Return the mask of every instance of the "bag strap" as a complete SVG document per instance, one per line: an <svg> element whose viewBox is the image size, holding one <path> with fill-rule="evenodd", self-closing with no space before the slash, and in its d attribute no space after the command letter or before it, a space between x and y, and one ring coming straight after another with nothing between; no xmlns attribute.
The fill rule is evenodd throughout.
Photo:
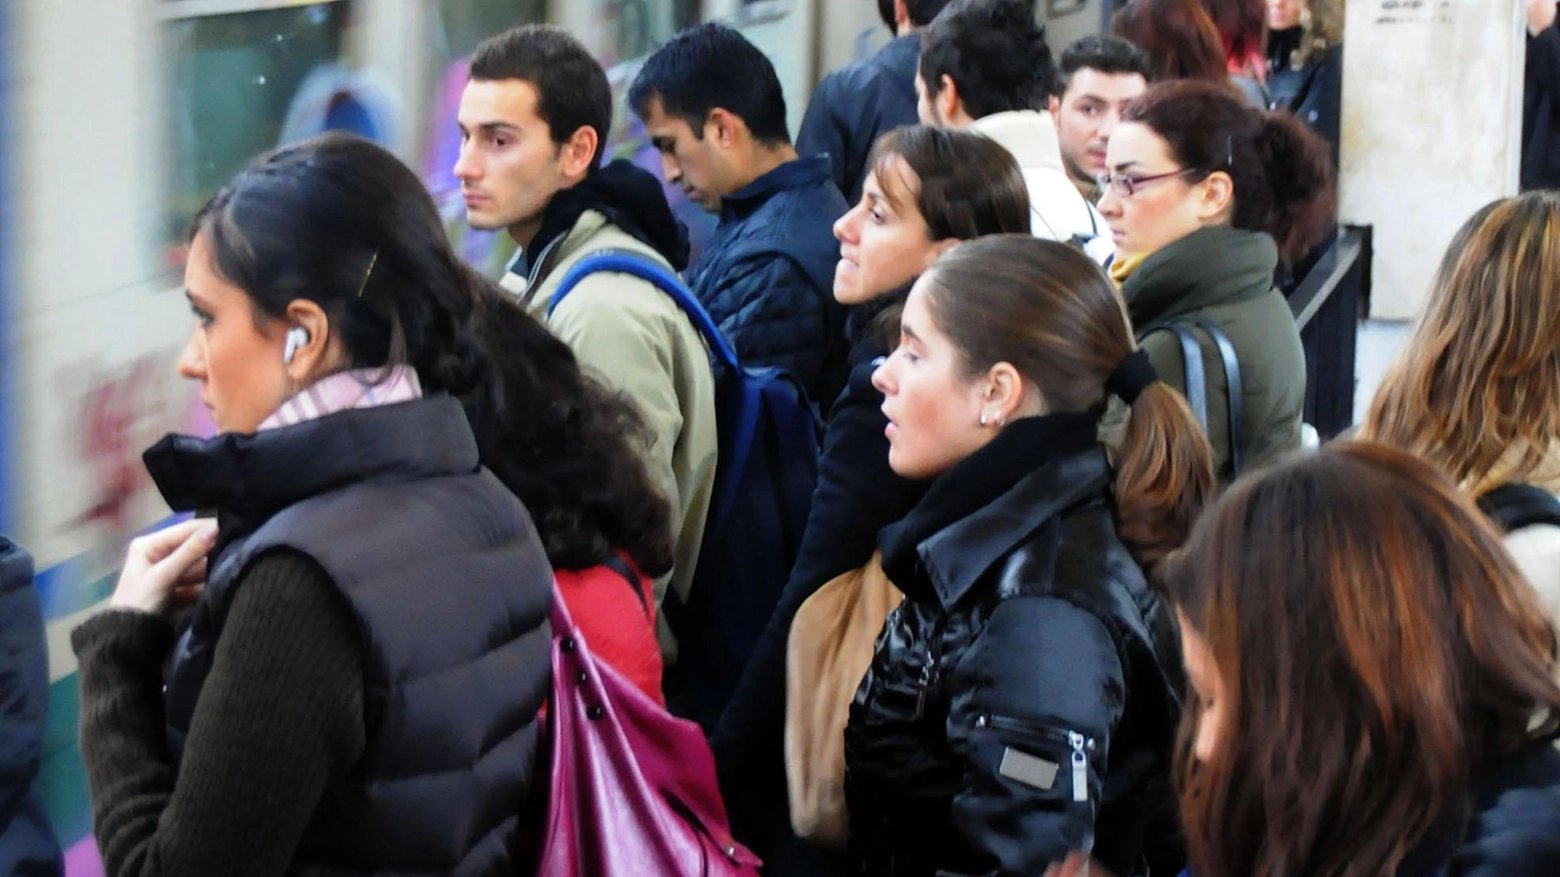
<svg viewBox="0 0 1560 877"><path fill-rule="evenodd" d="M616 573L626 581L640 605L647 619L650 617L650 609L637 577L626 561L617 552L608 552L600 564Z"/></svg>
<svg viewBox="0 0 1560 877"><path fill-rule="evenodd" d="M1501 485L1479 497L1477 501L1479 508L1506 532L1510 533L1529 527L1543 525L1560 526L1560 499L1550 492L1536 485L1514 482Z"/></svg>
<svg viewBox="0 0 1560 877"><path fill-rule="evenodd" d="M734 371L740 370L740 363L734 351L708 313L676 275L660 264L640 254L620 249L602 249L589 254L574 264L566 274L549 302L547 312L549 317L569 293L591 274L608 272L627 274L650 283L671 298L703 337L717 360L725 367Z"/></svg>
<svg viewBox="0 0 1560 877"><path fill-rule="evenodd" d="M1233 474L1238 476L1243 468L1243 453L1242 449L1244 410L1243 381L1236 349L1224 331L1216 324L1205 318L1197 318L1188 324L1165 321L1148 325L1138 335L1139 342L1156 332L1167 331L1176 336L1181 348L1186 375L1186 399L1195 417L1206 433L1208 429L1206 375L1203 364L1201 346L1192 327L1200 329L1208 335L1219 354L1227 388L1229 444Z"/></svg>
<svg viewBox="0 0 1560 877"><path fill-rule="evenodd" d="M1160 331L1166 331L1176 336L1181 348L1186 376L1186 387L1185 396L1195 418L1206 433L1208 428L1206 381L1200 345L1191 329L1186 325L1161 321L1145 327L1138 335L1139 342Z"/></svg>
<svg viewBox="0 0 1560 877"><path fill-rule="evenodd" d="M1243 468L1243 456L1242 447L1244 435L1243 429L1244 411L1243 381L1236 349L1226 333L1216 324L1206 318L1198 318L1194 323L1208 333L1220 354L1226 380L1229 412L1229 440L1233 474L1239 476Z"/></svg>

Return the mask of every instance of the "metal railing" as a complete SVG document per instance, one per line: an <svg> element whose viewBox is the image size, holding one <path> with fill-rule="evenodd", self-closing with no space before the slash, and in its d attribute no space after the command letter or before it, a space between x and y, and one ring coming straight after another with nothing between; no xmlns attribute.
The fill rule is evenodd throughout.
<svg viewBox="0 0 1560 877"><path fill-rule="evenodd" d="M1307 365L1307 387L1304 412L1306 422L1314 426L1323 439L1331 438L1352 425L1356 379L1355 372L1359 319L1369 295L1371 248L1369 229L1345 226L1332 244L1288 293L1288 301L1300 332Z"/></svg>

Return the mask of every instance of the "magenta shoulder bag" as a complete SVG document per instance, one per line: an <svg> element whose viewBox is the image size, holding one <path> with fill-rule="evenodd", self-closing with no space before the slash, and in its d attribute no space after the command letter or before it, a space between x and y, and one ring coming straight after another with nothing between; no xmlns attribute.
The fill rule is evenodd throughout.
<svg viewBox="0 0 1560 877"><path fill-rule="evenodd" d="M713 757L699 725L671 716L610 667L594 659L555 589L552 613L552 691L547 720L551 772L547 827L537 874L549 877L693 877L758 877L761 860L731 837L727 815L717 785Z"/></svg>

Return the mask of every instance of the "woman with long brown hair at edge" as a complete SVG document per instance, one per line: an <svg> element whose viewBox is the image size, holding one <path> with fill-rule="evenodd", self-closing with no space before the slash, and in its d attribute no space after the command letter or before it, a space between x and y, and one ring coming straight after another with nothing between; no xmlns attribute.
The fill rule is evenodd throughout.
<svg viewBox="0 0 1560 877"><path fill-rule="evenodd" d="M1556 634L1492 528L1468 499L1431 466L1395 448L1362 442L1333 444L1317 454L1297 456L1237 485L1204 517L1166 576L1179 616L1191 689L1178 750L1181 808L1195 877L1519 877L1553 875L1560 864L1560 754L1550 744L1560 730L1560 689L1554 680Z"/></svg>
<svg viewBox="0 0 1560 877"><path fill-rule="evenodd" d="M1105 865L1121 874L1174 873L1181 866L1169 783L1171 743L1181 706L1181 672L1173 615L1149 581L1167 554L1179 546L1214 483L1208 444L1182 397L1160 381L1133 339L1120 296L1100 269L1067 245L1016 235L1000 235L959 244L913 286L901 319L899 346L873 377L884 398L890 465L899 476L932 481L908 517L881 533L883 569L905 595L882 632L845 727L845 792L850 814L850 850L860 875L927 877L936 874L1036 875L1077 847L1091 847ZM1112 465L1097 432L1108 398L1118 398L1130 411L1119 456Z"/></svg>
<svg viewBox="0 0 1560 877"><path fill-rule="evenodd" d="M1430 299L1403 353L1388 373L1373 400L1360 436L1401 447L1439 467L1509 530L1505 543L1552 618L1560 618L1560 528L1554 525L1560 505L1552 496L1560 491L1560 193L1536 192L1490 204L1467 221L1450 245L1432 285ZM1525 507L1539 514L1521 514Z"/></svg>

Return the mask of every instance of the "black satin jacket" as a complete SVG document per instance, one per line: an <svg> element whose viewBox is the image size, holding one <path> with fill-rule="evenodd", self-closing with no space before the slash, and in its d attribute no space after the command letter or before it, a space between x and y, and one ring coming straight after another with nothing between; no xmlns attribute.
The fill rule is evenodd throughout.
<svg viewBox="0 0 1560 877"><path fill-rule="evenodd" d="M1016 421L988 445L939 478L907 519L883 532L884 568L907 597L889 618L851 710L846 736L846 793L851 815L851 855L863 873L873 875L1037 875L1075 849L1088 849L1117 875L1176 873L1182 857L1176 835L1168 766L1184 688L1174 610L1149 585L1141 569L1116 534L1110 488L1112 473L1088 415L1055 415Z"/></svg>

